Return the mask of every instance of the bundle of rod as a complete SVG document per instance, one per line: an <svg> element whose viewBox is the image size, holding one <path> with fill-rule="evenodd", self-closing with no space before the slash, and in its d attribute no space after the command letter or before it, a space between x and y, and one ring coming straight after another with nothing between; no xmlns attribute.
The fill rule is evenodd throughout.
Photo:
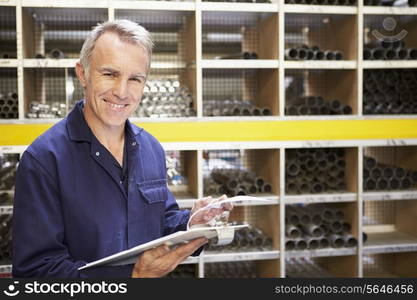
<svg viewBox="0 0 417 300"><path fill-rule="evenodd" d="M340 100L336 99L330 100L326 100L320 96L304 96L297 98L291 98L287 101L286 106L286 115L331 115L348 114L352 114L352 106L343 104Z"/></svg>
<svg viewBox="0 0 417 300"><path fill-rule="evenodd" d="M350 247L357 247L357 239L351 233L351 224L344 219L344 212L339 209L335 209L328 205L316 204L314 205L302 205L286 206L285 228L286 236L286 241L285 246L287 250L312 250L331 247L333 248Z"/></svg>
<svg viewBox="0 0 417 300"><path fill-rule="evenodd" d="M244 51L246 52L241 52L229 54L218 56L214 57L214 59L257 59L258 57L257 53L253 52L248 52Z"/></svg>
<svg viewBox="0 0 417 300"><path fill-rule="evenodd" d="M40 119L47 118L45 119L52 118L61 118L65 116L66 112L66 104L64 103L59 102L45 103L41 103L36 101L32 101L29 106L29 110L27 114L28 119L29 118L42 118Z"/></svg>
<svg viewBox="0 0 417 300"><path fill-rule="evenodd" d="M182 264L184 265L179 265L171 272L165 277L169 278L196 278L196 269L195 265L191 264Z"/></svg>
<svg viewBox="0 0 417 300"><path fill-rule="evenodd" d="M242 169L226 169L216 168L211 171L210 177L204 179L204 191L205 195L219 195L226 194L229 198L238 195L254 194L259 193L272 193L272 185L266 181L263 177L258 176L253 172Z"/></svg>
<svg viewBox="0 0 417 300"><path fill-rule="evenodd" d="M17 164L15 163L6 163L1 166L0 173L0 190L9 190L13 189L15 182Z"/></svg>
<svg viewBox="0 0 417 300"><path fill-rule="evenodd" d="M288 60L343 60L343 54L341 51L327 50L323 51L317 46L310 47L306 45L302 45L298 47L288 48L285 51L285 59Z"/></svg>
<svg viewBox="0 0 417 300"><path fill-rule="evenodd" d="M179 80L168 78L162 78L160 79L154 79L148 80L144 89L144 93L138 109L135 113L137 117L188 117L195 116L196 112L193 107L193 98L187 86L181 84Z"/></svg>
<svg viewBox="0 0 417 300"><path fill-rule="evenodd" d="M203 115L206 116L269 116L273 113L269 108L265 107L261 108L256 106L250 101L239 100L235 99L232 100L228 99L223 100L205 100L203 103Z"/></svg>
<svg viewBox="0 0 417 300"><path fill-rule="evenodd" d="M205 264L205 278L256 278L257 276L256 265L254 261L241 261L239 262L233 262L211 263Z"/></svg>
<svg viewBox="0 0 417 300"><path fill-rule="evenodd" d="M216 246L216 240L211 238L205 246L206 251L224 252L245 251L249 251L268 250L272 249L272 239L259 229L252 226L251 227L235 231L233 240L230 244L223 246ZM230 224L239 224L233 222Z"/></svg>
<svg viewBox="0 0 417 300"><path fill-rule="evenodd" d="M412 170L391 165L386 164L378 163L373 157L365 156L363 162L363 170L364 190L406 190L411 188L417 184L417 170Z"/></svg>
<svg viewBox="0 0 417 300"><path fill-rule="evenodd" d="M302 148L287 150L286 163L286 194L315 194L330 191L341 191L346 190L345 171L346 162L344 149L338 148L313 148L307 149Z"/></svg>
<svg viewBox="0 0 417 300"><path fill-rule="evenodd" d="M415 0L364 0L364 5L369 6L405 6L407 5L411 7L416 6L417 6L417 1Z"/></svg>
<svg viewBox="0 0 417 300"><path fill-rule="evenodd" d="M356 4L356 0L285 0L285 3L288 4L300 4L319 5L350 5L348 6L354 5Z"/></svg>
<svg viewBox="0 0 417 300"><path fill-rule="evenodd" d="M0 192L0 205L10 205L12 203L13 195L7 192Z"/></svg>
<svg viewBox="0 0 417 300"><path fill-rule="evenodd" d="M11 235L12 233L11 231L12 215L0 215L0 238L1 236L0 243L0 262L3 262L2 263L11 261L12 249L12 242L11 244L12 239Z"/></svg>
<svg viewBox="0 0 417 300"><path fill-rule="evenodd" d="M365 45L363 52L363 59L366 60L417 60L417 48L405 48L405 42L401 40L393 40L395 41L387 40L383 40L377 42Z"/></svg>
<svg viewBox="0 0 417 300"><path fill-rule="evenodd" d="M286 276L292 278L316 278L331 277L333 276L328 271L323 268L311 258L307 257L300 257L298 258L286 258Z"/></svg>
<svg viewBox="0 0 417 300"><path fill-rule="evenodd" d="M412 114L417 113L417 104L415 95L417 94L417 70L398 69L391 69L389 70L365 70L364 73L363 96L363 106L364 114Z"/></svg>
<svg viewBox="0 0 417 300"><path fill-rule="evenodd" d="M18 94L15 92L8 92L4 94L0 93L0 119L9 119L18 118Z"/></svg>

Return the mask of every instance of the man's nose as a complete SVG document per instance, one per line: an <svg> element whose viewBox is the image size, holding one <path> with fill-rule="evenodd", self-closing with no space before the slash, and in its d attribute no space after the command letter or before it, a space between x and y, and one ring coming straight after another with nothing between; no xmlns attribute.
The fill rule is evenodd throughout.
<svg viewBox="0 0 417 300"><path fill-rule="evenodd" d="M127 80L123 79L120 79L115 82L115 85L113 89L113 94L121 100L123 100L127 99L128 95L128 87Z"/></svg>

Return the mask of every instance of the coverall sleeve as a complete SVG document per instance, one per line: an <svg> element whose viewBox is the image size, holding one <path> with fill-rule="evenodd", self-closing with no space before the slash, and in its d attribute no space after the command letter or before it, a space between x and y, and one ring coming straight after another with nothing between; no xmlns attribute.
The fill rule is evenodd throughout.
<svg viewBox="0 0 417 300"><path fill-rule="evenodd" d="M16 177L15 193L13 217L13 242L12 273L14 277L43 277L66 278L109 277L130 277L133 265L128 265L120 267L103 267L81 271L76 270L81 266L85 265L86 261L76 260L72 258L64 241L65 233L63 222L63 212L61 207L59 187L56 178L27 150L23 155L19 164Z"/></svg>

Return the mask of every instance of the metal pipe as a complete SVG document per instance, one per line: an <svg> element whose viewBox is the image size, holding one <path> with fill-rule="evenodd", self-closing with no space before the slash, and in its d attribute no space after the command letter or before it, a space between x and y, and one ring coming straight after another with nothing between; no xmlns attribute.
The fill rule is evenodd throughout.
<svg viewBox="0 0 417 300"><path fill-rule="evenodd" d="M312 238L306 238L307 248L311 250L313 250L318 249L320 245L320 241L318 239Z"/></svg>
<svg viewBox="0 0 417 300"><path fill-rule="evenodd" d="M285 50L285 59L290 60L295 60L299 59L299 53L298 49L294 48L289 48Z"/></svg>
<svg viewBox="0 0 417 300"><path fill-rule="evenodd" d="M301 237L301 230L296 226L289 224L285 226L286 235L287 237L292 239L296 239Z"/></svg>
<svg viewBox="0 0 417 300"><path fill-rule="evenodd" d="M349 248L356 247L358 243L357 239L354 236L350 235L342 235L344 242L344 246Z"/></svg>
<svg viewBox="0 0 417 300"><path fill-rule="evenodd" d="M343 247L345 243L344 240L341 235L337 234L331 234L329 237L330 241L330 245L334 248L339 248Z"/></svg>

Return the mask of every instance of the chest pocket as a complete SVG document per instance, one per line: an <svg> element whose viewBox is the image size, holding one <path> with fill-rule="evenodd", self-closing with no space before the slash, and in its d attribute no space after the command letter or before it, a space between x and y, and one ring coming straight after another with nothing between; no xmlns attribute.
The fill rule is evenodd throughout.
<svg viewBox="0 0 417 300"><path fill-rule="evenodd" d="M166 179L161 179L159 180L154 180L142 182L137 184L140 193L143 197L146 203L151 204L163 204L167 201L168 195L167 183Z"/></svg>

